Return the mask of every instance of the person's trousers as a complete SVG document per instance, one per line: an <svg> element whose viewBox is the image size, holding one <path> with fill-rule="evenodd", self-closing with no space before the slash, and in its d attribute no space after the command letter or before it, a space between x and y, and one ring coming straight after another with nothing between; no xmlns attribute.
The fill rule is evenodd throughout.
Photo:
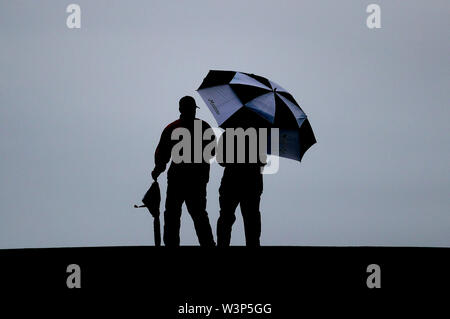
<svg viewBox="0 0 450 319"><path fill-rule="evenodd" d="M262 190L262 177L260 174L255 176L247 176L245 181L241 180L241 176L223 176L219 192L220 215L217 224L217 245L221 247L230 246L232 227L236 219L235 212L238 205L240 205L241 212L243 217L246 246L251 246L253 247L260 246L261 224L260 201Z"/></svg>
<svg viewBox="0 0 450 319"><path fill-rule="evenodd" d="M185 203L188 211L193 220L194 225L200 246L215 246L215 244L206 208L206 183L193 183L189 185L180 185L180 181L171 181L169 178L168 182L164 216L164 233L163 238L165 246L180 246L180 231L182 207L183 203Z"/></svg>

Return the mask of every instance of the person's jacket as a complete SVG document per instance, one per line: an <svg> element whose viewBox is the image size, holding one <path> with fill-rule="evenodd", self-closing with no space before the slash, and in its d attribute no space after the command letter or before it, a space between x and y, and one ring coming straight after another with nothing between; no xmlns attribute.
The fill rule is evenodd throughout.
<svg viewBox="0 0 450 319"><path fill-rule="evenodd" d="M159 142L155 152L155 170L158 174L164 171L172 156L172 150L178 143L178 146L175 153L190 159L189 160L176 163L173 158L168 173L168 178L195 178L196 181L208 182L210 166L209 161L213 157L216 144L215 135L209 136L209 139L203 139L206 130L211 129L210 125L206 122L197 118L193 119L185 119L181 116L179 119L169 124L163 131ZM172 135L177 128L184 128L189 131L190 139L187 143L182 143L183 137L172 137ZM207 154L211 153L212 156L208 156L204 157L204 153L206 145L210 145L212 152L206 151ZM200 130L194 133L195 121L197 121L197 125L201 126L201 133L199 134ZM190 150L184 148L190 146ZM199 147L195 147L196 142ZM190 157L188 155L190 151ZM182 145L185 147L180 147ZM187 154L183 152L188 152Z"/></svg>
<svg viewBox="0 0 450 319"><path fill-rule="evenodd" d="M260 149L261 144L260 137L257 129L256 134L252 140L249 135L245 136L245 141L242 137L239 142L239 138L230 134L229 136L234 137L234 142L229 144L227 135L227 131L224 131L219 140L216 155L217 162L222 166L226 168L250 170L260 170L266 164L267 156L267 143L265 149ZM233 150L233 155L228 153ZM249 143L255 143L252 147ZM230 147L231 144L234 147Z"/></svg>

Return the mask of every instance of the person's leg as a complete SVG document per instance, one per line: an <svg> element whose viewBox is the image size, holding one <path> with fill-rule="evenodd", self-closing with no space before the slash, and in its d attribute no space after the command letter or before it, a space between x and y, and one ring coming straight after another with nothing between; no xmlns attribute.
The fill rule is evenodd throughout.
<svg viewBox="0 0 450 319"><path fill-rule="evenodd" d="M182 210L183 198L177 189L175 182L172 183L168 181L166 201L165 203L164 222L164 233L163 238L165 246L180 246L180 239L179 235L180 231L180 221Z"/></svg>
<svg viewBox="0 0 450 319"><path fill-rule="evenodd" d="M239 203L239 199L234 196L233 188L233 184L226 179L222 178L221 185L219 191L219 195L220 213L217 224L217 245L221 247L225 247L230 245L231 237L232 227L236 219L235 215L235 211Z"/></svg>
<svg viewBox="0 0 450 319"><path fill-rule="evenodd" d="M254 178L251 179L253 187L248 189L240 202L240 206L243 218L245 235L246 239L246 245L249 246L256 247L260 246L261 224L260 202L260 198L263 190L263 179L261 174L257 174Z"/></svg>
<svg viewBox="0 0 450 319"><path fill-rule="evenodd" d="M241 210L243 218L245 235L246 241L246 246L252 247L256 247L260 246L261 224L261 216L259 208L260 204L260 195L252 195L241 200L240 205Z"/></svg>
<svg viewBox="0 0 450 319"><path fill-rule="evenodd" d="M215 244L209 219L208 214L206 210L206 183L201 185L192 185L192 189L189 191L190 195L186 198L185 202L189 213L193 219L194 225L199 242L201 246L206 246L208 247L215 246Z"/></svg>

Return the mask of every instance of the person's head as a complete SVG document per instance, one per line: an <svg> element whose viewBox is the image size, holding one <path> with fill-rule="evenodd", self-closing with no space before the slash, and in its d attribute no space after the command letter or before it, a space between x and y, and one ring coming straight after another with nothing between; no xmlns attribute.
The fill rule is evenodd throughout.
<svg viewBox="0 0 450 319"><path fill-rule="evenodd" d="M197 105L196 104L195 99L191 96L183 96L179 101L179 110L182 116L186 118L195 118Z"/></svg>

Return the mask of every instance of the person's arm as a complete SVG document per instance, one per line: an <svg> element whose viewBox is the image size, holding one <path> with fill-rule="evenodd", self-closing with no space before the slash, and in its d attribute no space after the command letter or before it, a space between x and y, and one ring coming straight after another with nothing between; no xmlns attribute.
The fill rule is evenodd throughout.
<svg viewBox="0 0 450 319"><path fill-rule="evenodd" d="M216 135L215 134L213 130L207 122L203 121L202 125L203 133L203 137L207 136L207 138L206 139L202 139L202 152L205 152L205 149L208 148L207 151L208 151L206 155L209 155L203 159L207 162L209 162L216 155L217 143ZM208 134L205 135L205 134L208 130Z"/></svg>
<svg viewBox="0 0 450 319"><path fill-rule="evenodd" d="M220 166L225 167L226 155L226 147L225 136L226 132L224 131L219 138L218 142L217 143L217 148L216 157L217 161Z"/></svg>
<svg viewBox="0 0 450 319"><path fill-rule="evenodd" d="M171 131L167 126L163 131L159 142L154 155L155 166L151 174L152 178L156 181L158 177L161 173L165 171L168 162L170 161L171 155Z"/></svg>

